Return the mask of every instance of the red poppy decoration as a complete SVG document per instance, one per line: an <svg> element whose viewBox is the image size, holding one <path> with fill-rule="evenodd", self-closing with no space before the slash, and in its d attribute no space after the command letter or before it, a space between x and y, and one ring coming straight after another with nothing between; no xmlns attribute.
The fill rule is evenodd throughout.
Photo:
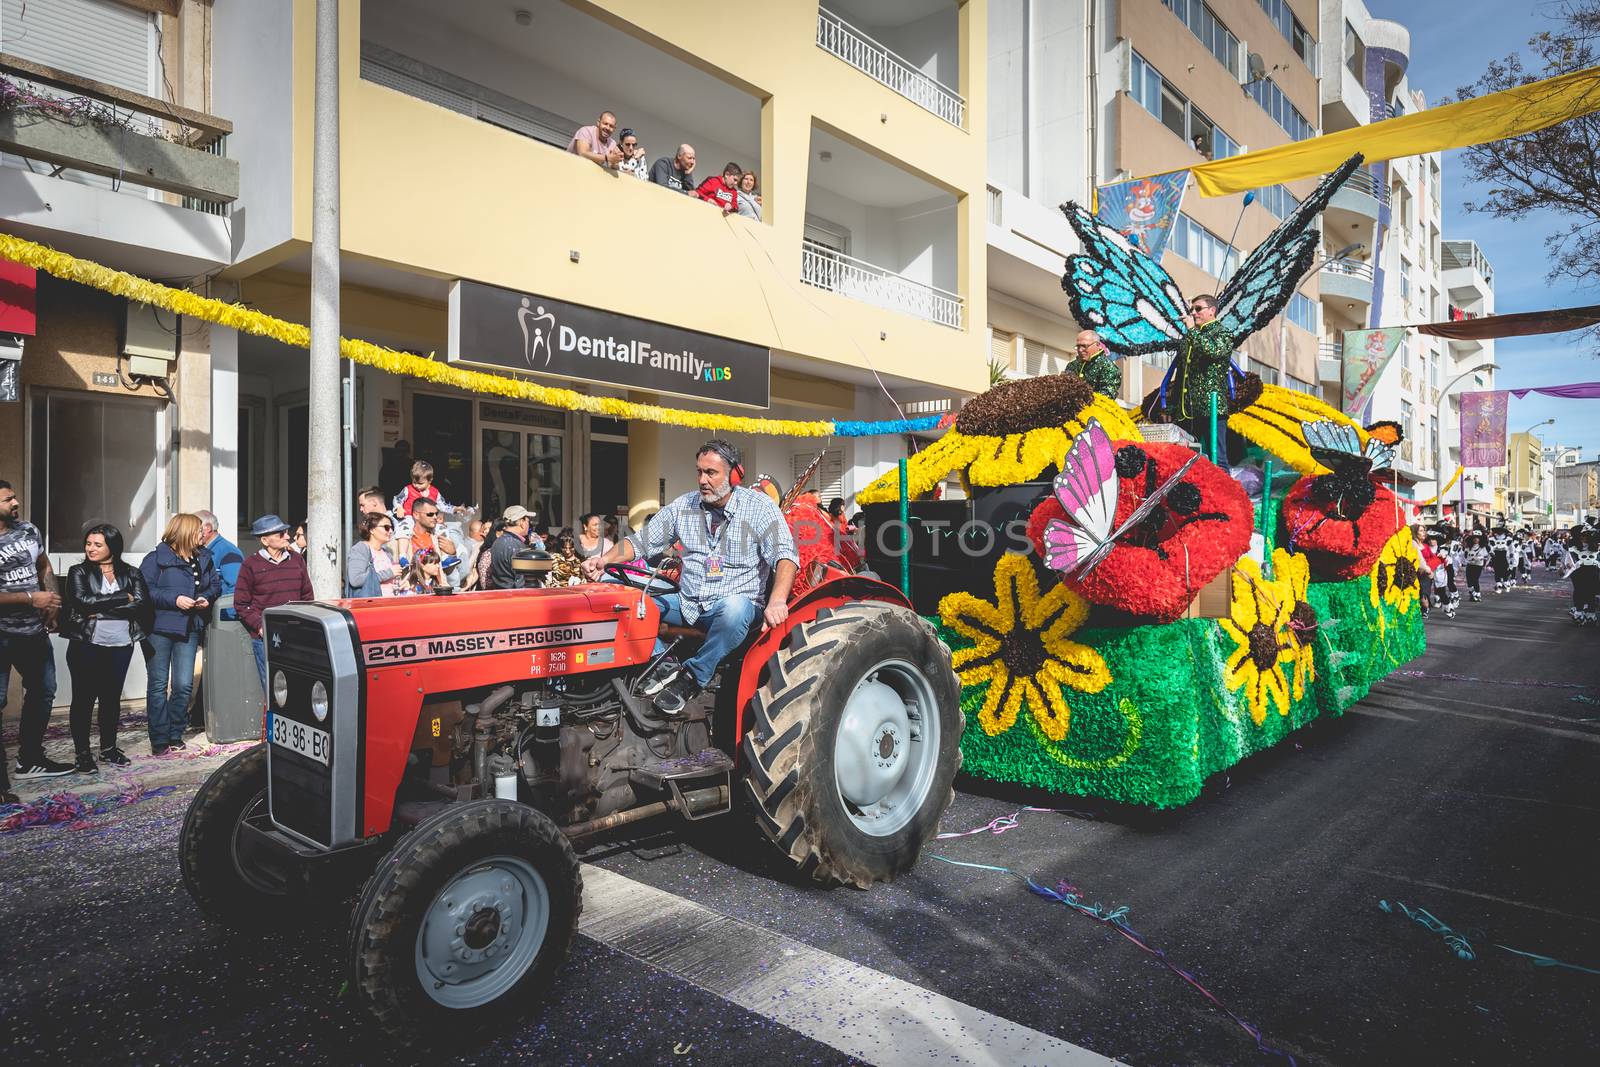
<svg viewBox="0 0 1600 1067"><path fill-rule="evenodd" d="M1172 621L1182 616L1198 591L1248 551L1254 511L1243 489L1222 469L1201 457L1137 527L1124 533L1107 556L1089 572L1063 580L1090 602L1160 621ZM1116 468L1119 476L1118 501L1113 530L1195 454L1190 449L1174 444L1116 442ZM1028 537L1042 556L1044 530L1051 519L1069 521L1062 506L1053 494L1034 509L1027 526Z"/></svg>
<svg viewBox="0 0 1600 1067"><path fill-rule="evenodd" d="M1405 518L1392 491L1363 476L1356 492L1330 497L1330 488L1339 486L1335 475L1301 478L1291 489L1282 506L1282 537L1289 550L1306 554L1312 573L1324 578L1347 579L1368 575L1389 538L1397 532Z"/></svg>
<svg viewBox="0 0 1600 1067"><path fill-rule="evenodd" d="M828 514L822 510L818 496L808 493L801 496L786 509L784 514L790 526L799 558L799 566L790 597L797 597L821 582L829 566L852 574L864 566L864 557L854 540L841 534Z"/></svg>

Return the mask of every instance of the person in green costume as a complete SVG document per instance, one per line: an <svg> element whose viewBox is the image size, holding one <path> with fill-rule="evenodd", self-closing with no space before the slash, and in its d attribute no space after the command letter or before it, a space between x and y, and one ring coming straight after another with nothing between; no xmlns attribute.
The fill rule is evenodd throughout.
<svg viewBox="0 0 1600 1067"><path fill-rule="evenodd" d="M1095 392L1115 399L1119 396L1122 385L1122 375L1121 371L1096 332L1091 329L1078 333L1075 344L1076 357L1066 368L1066 372L1074 375L1087 382Z"/></svg>
<svg viewBox="0 0 1600 1067"><path fill-rule="evenodd" d="M1209 448L1212 397L1216 397L1219 449L1225 448L1226 426L1229 405L1228 386L1236 340L1226 327L1216 319L1217 310L1216 297L1203 293L1190 301L1190 315L1185 317L1190 327L1180 343L1172 383L1174 396L1168 400L1168 410L1172 421L1182 426L1200 442L1204 450Z"/></svg>

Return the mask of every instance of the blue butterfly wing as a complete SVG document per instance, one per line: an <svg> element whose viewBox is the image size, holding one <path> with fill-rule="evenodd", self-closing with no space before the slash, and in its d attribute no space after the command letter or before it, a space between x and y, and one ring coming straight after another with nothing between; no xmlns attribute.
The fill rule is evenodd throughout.
<svg viewBox="0 0 1600 1067"><path fill-rule="evenodd" d="M1358 152L1324 178L1315 190L1247 257L1219 294L1218 318L1239 342L1263 327L1288 304L1302 277L1315 259L1319 238L1314 223L1333 196L1364 160Z"/></svg>
<svg viewBox="0 0 1600 1067"><path fill-rule="evenodd" d="M1185 333L1181 324L1183 296L1165 270L1133 246L1124 235L1102 223L1075 203L1067 203L1062 209L1082 242L1084 252L1068 257L1062 281L1074 319L1087 328L1094 329L1109 350L1120 356L1174 350Z"/></svg>

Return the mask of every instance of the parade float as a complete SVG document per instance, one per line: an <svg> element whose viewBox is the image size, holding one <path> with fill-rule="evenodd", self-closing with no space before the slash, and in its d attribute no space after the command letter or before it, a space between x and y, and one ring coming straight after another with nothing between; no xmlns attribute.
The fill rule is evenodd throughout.
<svg viewBox="0 0 1600 1067"><path fill-rule="evenodd" d="M981 778L1159 808L1183 805L1198 797L1207 779L1320 718L1340 715L1384 676L1423 652L1418 556L1395 495L1381 484L1400 438L1393 423L1364 427L1320 400L1240 372L1229 358L1241 341L1279 313L1316 253L1312 220L1358 163L1356 157L1334 172L1243 264L1216 299L1214 320L1185 327L1182 295L1160 266L1074 204L1065 209L1086 250L1070 258L1063 282L1075 317L1118 355L1171 352L1168 379L1133 412L1069 374L1003 383L965 404L949 430L904 466L885 475L857 495L869 516L891 516L894 501L914 521L916 501L957 475L979 515L991 493L1026 501L1009 546L999 530L958 534L955 547L967 546L958 587L920 605L950 648L962 691L964 770Z"/></svg>

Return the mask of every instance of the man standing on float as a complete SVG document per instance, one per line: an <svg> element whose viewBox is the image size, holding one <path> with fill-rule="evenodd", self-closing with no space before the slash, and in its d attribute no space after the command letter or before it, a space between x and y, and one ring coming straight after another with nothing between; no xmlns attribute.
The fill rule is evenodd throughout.
<svg viewBox="0 0 1600 1067"><path fill-rule="evenodd" d="M1189 328L1181 342L1171 385L1176 397L1168 402L1173 421L1181 425L1201 443L1203 451L1210 448L1212 402L1215 397L1219 456L1211 457L1215 462L1226 462L1226 421L1229 411L1228 397L1229 375L1233 372L1232 355L1236 347L1234 337L1217 318L1216 297L1203 293L1192 300L1185 321Z"/></svg>

